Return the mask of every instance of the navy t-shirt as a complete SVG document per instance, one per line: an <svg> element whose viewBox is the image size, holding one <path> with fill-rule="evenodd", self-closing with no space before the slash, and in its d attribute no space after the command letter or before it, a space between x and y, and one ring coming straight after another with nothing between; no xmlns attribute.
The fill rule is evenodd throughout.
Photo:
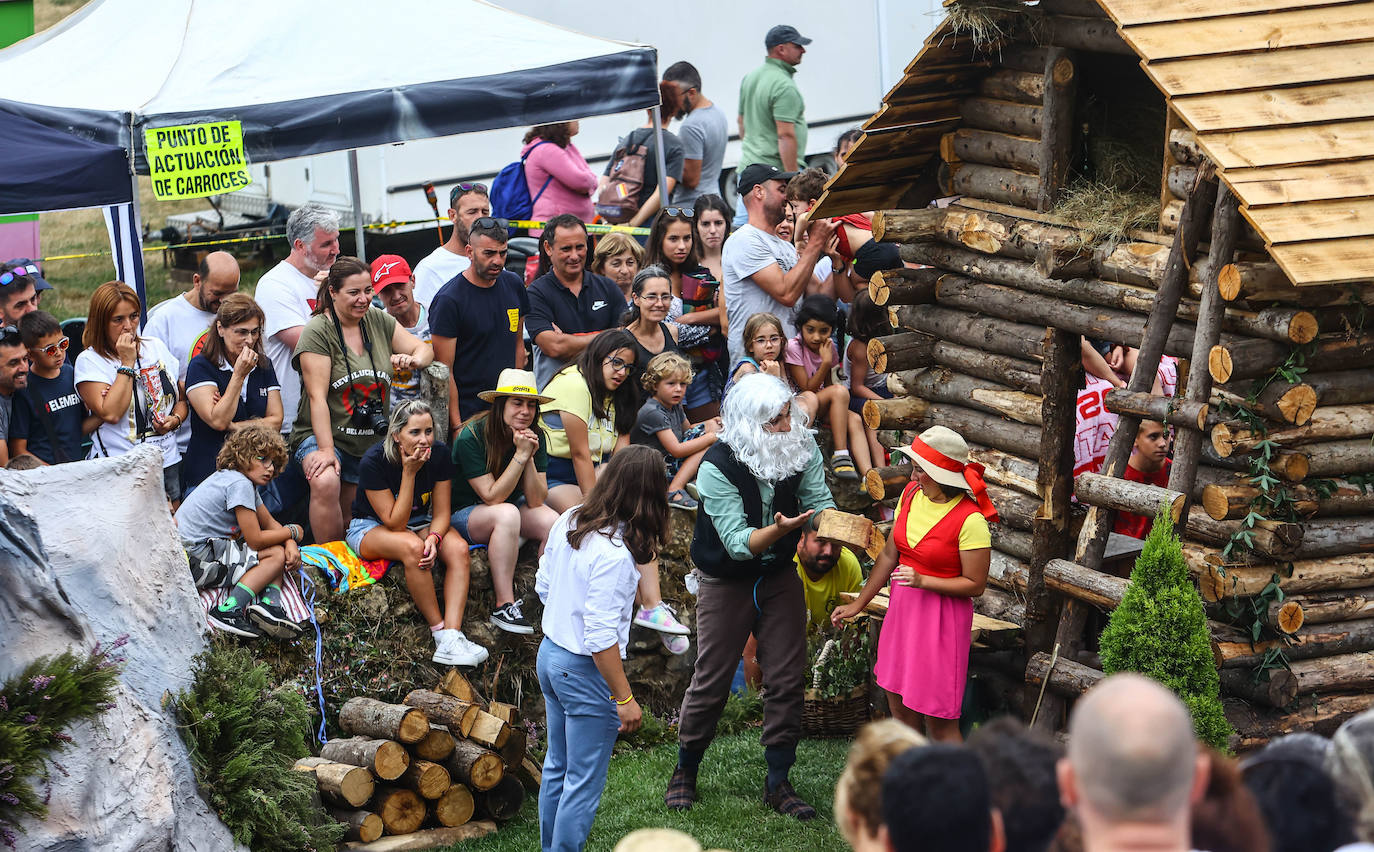
<svg viewBox="0 0 1374 852"><path fill-rule="evenodd" d="M74 367L65 362L56 378L46 379L30 371L27 388L14 394L9 437L28 439L27 451L49 464L84 459L82 422L88 412L74 388ZM64 456L59 459L40 410L49 413L54 433Z"/></svg>
<svg viewBox="0 0 1374 852"><path fill-rule="evenodd" d="M430 334L455 339L455 362L450 365L459 395L459 412L463 421L491 406L479 399L478 393L496 388L501 369L514 367L520 331L520 320L530 313L530 302L522 281L516 274L503 270L491 287L479 287L461 274L444 285L435 296L430 306Z"/></svg>
<svg viewBox="0 0 1374 852"><path fill-rule="evenodd" d="M538 387L543 388L556 373L569 363L547 355L538 348L537 335L556 326L563 334L594 334L621 326L621 319L627 308L624 296L614 282L603 276L584 271L582 288L576 297L559 282L553 270L531 282L529 289L530 316L526 324L530 339L535 343L535 370Z"/></svg>
<svg viewBox="0 0 1374 852"><path fill-rule="evenodd" d="M216 430L200 418L194 406L190 406L191 437L183 459L184 485L189 488L199 483L216 471L216 458L227 435L226 431ZM266 416L270 390L280 390L276 375L270 363L264 360L248 376L241 389L239 405L232 419L235 423ZM196 355L188 364L186 376L186 390L212 384L222 396L228 387L233 369L215 366L205 355Z"/></svg>
<svg viewBox="0 0 1374 852"><path fill-rule="evenodd" d="M400 491L403 464L387 461L383 449L388 438L368 449L360 461L358 485L352 508L353 517L381 521L365 492L387 490L394 496ZM449 448L442 442L434 442L429 460L416 474L410 518L414 520L430 516L432 512L432 494L437 483L449 483L452 478L452 465Z"/></svg>

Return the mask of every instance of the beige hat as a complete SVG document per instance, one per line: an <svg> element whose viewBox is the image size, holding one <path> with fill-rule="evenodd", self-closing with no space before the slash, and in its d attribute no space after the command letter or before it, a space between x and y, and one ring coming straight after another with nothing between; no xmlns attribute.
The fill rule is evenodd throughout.
<svg viewBox="0 0 1374 852"><path fill-rule="evenodd" d="M961 467L969 461L969 450L966 442L959 434L944 426L933 426L921 433L911 447L898 447L893 450L907 456L939 485L967 491L970 487ZM929 459L929 451L923 455L917 440L947 460L945 468ZM959 469L949 469L957 464Z"/></svg>
<svg viewBox="0 0 1374 852"><path fill-rule="evenodd" d="M545 396L538 393L534 374L530 371L511 368L505 368L500 372L496 389L481 392L477 395L482 401L490 403L500 396L510 396L533 399L541 403L548 403L553 401L553 397Z"/></svg>

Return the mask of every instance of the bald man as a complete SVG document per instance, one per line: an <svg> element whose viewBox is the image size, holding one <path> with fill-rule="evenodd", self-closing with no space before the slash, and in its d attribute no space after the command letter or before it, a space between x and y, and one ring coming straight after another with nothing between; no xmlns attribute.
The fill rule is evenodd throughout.
<svg viewBox="0 0 1374 852"><path fill-rule="evenodd" d="M1106 678L1077 703L1070 719L1068 752L1057 766L1061 801L1078 816L1085 852L1110 852L1128 849L1155 852L1185 852L1190 849L1190 810L1206 790L1210 766L1208 757L1196 744L1190 715L1180 699L1154 681L1136 674L1124 673Z"/></svg>
<svg viewBox="0 0 1374 852"><path fill-rule="evenodd" d="M223 298L237 291L240 279L239 265L234 256L224 251L214 251L204 257L192 279L191 289L185 293L163 301L150 310L142 336L156 338L166 345L180 365L179 381L185 382L188 363L203 345L203 337L213 322ZM189 443L191 425L185 421L177 431L178 442L184 454Z"/></svg>

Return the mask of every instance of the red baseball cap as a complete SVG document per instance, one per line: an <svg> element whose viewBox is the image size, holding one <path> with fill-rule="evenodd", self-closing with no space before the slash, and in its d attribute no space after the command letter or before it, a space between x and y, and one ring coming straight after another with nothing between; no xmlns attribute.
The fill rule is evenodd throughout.
<svg viewBox="0 0 1374 852"><path fill-rule="evenodd" d="M377 257L371 263L372 282L375 291L380 291L392 284L409 281L412 276L412 271L406 260L398 255L386 254Z"/></svg>

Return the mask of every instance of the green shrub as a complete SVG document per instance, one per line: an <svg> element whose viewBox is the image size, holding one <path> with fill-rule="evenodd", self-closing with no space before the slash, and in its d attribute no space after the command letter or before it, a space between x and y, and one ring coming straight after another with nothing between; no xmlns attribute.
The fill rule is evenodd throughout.
<svg viewBox="0 0 1374 852"><path fill-rule="evenodd" d="M256 662L246 649L217 642L196 658L193 685L174 699L181 735L187 746L202 795L230 829L235 839L255 850L333 850L344 834L344 827L330 819L314 801L316 786L312 774L293 770L295 761L310 754L311 714L301 695L290 687L270 688L268 668Z"/></svg>
<svg viewBox="0 0 1374 852"><path fill-rule="evenodd" d="M1199 740L1224 750L1233 731L1224 716L1219 691L1219 678L1212 653L1209 632L1202 601L1189 575L1178 539L1168 516L1158 515L1133 571L1130 585L1101 636L1100 649L1104 673L1132 671L1149 676L1174 692L1189 708Z"/></svg>

